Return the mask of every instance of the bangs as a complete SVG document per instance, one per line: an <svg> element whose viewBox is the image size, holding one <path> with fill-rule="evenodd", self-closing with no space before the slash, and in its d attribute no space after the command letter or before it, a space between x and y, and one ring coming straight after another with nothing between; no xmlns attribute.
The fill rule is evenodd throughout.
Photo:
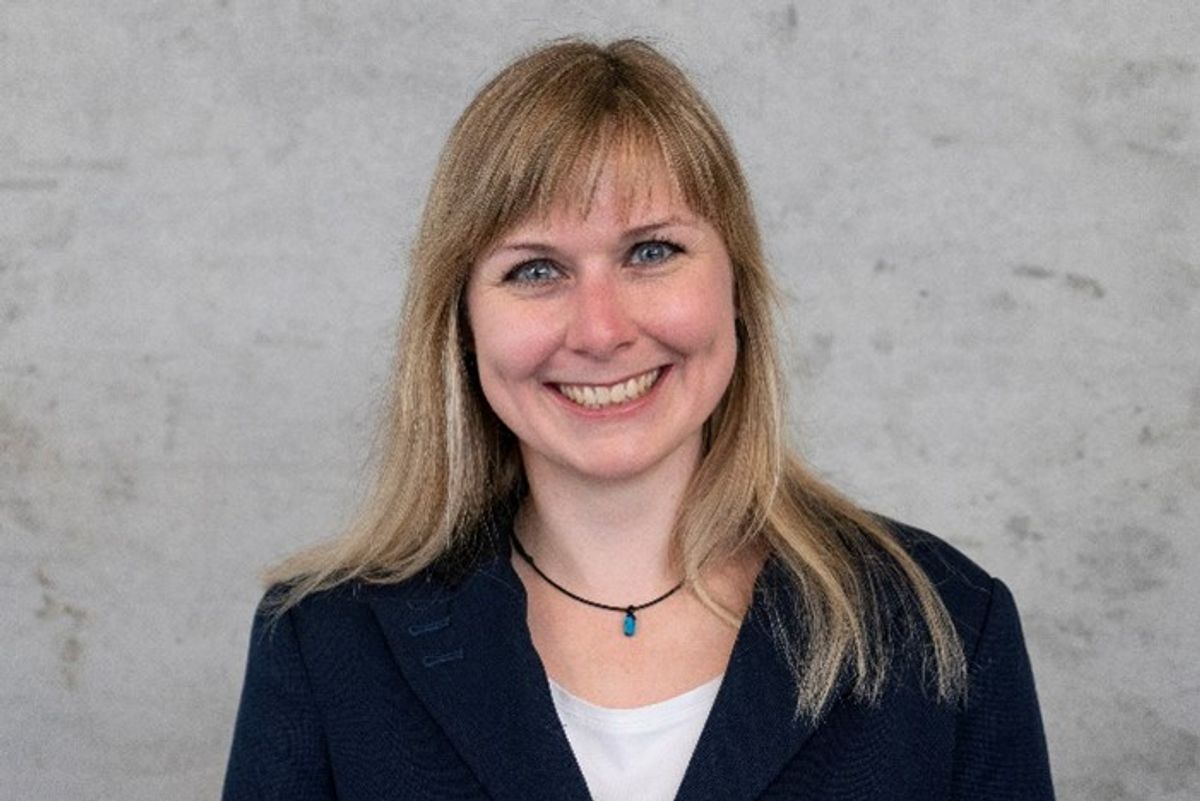
<svg viewBox="0 0 1200 801"><path fill-rule="evenodd" d="M607 119L590 131L581 131L578 144L559 140L551 148L544 166L527 165L526 174L513 176L511 186L529 189L517 194L508 202L498 235L515 225L531 220L544 220L552 213L565 211L583 218L589 216L601 182L614 192L618 214L626 218L639 206L650 202L652 194L660 192L665 183L671 202L692 206L683 190L683 184L663 144L641 120L630 120L615 116Z"/></svg>
<svg viewBox="0 0 1200 801"><path fill-rule="evenodd" d="M622 214L644 201L665 176L674 200L723 230L722 213L741 192L724 185L730 175L739 175L719 125L681 74L673 70L661 75L663 64L627 64L638 53L598 54L591 48L575 54L570 49L551 58L520 62L486 87L460 119L447 154L456 198L446 206L450 214L459 218L462 254L470 262L514 225L566 208L586 217L602 179L612 178Z"/></svg>

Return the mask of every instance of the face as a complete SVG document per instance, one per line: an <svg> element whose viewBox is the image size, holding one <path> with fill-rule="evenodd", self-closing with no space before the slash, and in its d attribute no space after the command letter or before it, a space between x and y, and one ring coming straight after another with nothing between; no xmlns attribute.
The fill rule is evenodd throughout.
<svg viewBox="0 0 1200 801"><path fill-rule="evenodd" d="M609 170L601 179L586 216L572 208L559 208L545 219L528 220L507 232L473 267L466 294L468 316L482 389L491 408L518 438L525 467L531 478L552 471L595 480L624 480L663 470L693 471L701 452L702 428L729 385L737 354L731 261L718 231L675 198L665 174L655 176L633 202L624 203Z"/></svg>

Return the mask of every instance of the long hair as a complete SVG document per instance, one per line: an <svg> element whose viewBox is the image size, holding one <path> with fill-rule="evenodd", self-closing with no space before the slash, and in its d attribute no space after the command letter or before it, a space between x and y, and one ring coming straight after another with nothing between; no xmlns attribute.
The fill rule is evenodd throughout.
<svg viewBox="0 0 1200 801"><path fill-rule="evenodd" d="M856 697L871 702L882 693L900 647L920 641L939 700L956 701L965 690L965 663L957 633L929 579L883 524L813 476L785 445L782 391L774 325L776 291L765 262L750 197L730 140L710 108L679 69L646 43L627 39L604 46L567 39L543 47L509 65L481 90L457 121L441 155L414 247L388 406L379 441L378 469L372 491L343 536L289 558L266 574L267 582L285 584L284 609L311 593L353 580L383 582L402 581L450 554L472 553L489 510L522 490L523 474L516 439L490 411L469 358L463 296L472 264L511 226L568 202L588 203L604 165L617 160L617 180L635 194L641 164L663 165L687 206L717 228L731 257L737 312L738 356L730 385L704 427L704 453L681 504L672 541L676 566L704 602L736 626L736 617L711 600L699 579L704 568L747 547L765 546L792 579L796 607L779 616L779 641L797 680L797 713L818 715L845 674Z"/></svg>

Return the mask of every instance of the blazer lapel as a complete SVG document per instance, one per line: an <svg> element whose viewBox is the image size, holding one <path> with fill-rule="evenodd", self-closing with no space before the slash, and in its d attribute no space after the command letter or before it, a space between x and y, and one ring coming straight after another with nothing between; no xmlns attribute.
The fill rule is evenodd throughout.
<svg viewBox="0 0 1200 801"><path fill-rule="evenodd" d="M507 535L502 524L489 526L495 548L457 587L431 577L402 585L405 591L383 592L373 595L370 602L405 677L492 797L515 801L536 798L589 801L587 787L553 705L544 668L532 644L526 623L525 592L509 561Z"/></svg>
<svg viewBox="0 0 1200 801"><path fill-rule="evenodd" d="M677 795L678 801L737 801L757 798L808 740L819 721L794 716L796 692L793 675L776 646L770 623L772 603L783 613L790 612L789 583L782 568L770 559L759 576L752 606L739 631L724 678ZM834 694L839 696L845 686L845 679Z"/></svg>

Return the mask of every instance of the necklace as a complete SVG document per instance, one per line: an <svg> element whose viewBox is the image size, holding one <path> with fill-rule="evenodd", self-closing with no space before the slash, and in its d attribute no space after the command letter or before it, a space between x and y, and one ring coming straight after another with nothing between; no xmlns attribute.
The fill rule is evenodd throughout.
<svg viewBox="0 0 1200 801"><path fill-rule="evenodd" d="M537 565L513 533L511 537L515 549L520 557L544 580L553 587L574 600L595 608L624 613L623 632L626 637L631 637L635 635L637 630L637 622L636 613L661 602L677 592L683 585L682 581L664 594L645 603L622 606L611 605L589 600L572 592L556 582L544 573Z"/></svg>

